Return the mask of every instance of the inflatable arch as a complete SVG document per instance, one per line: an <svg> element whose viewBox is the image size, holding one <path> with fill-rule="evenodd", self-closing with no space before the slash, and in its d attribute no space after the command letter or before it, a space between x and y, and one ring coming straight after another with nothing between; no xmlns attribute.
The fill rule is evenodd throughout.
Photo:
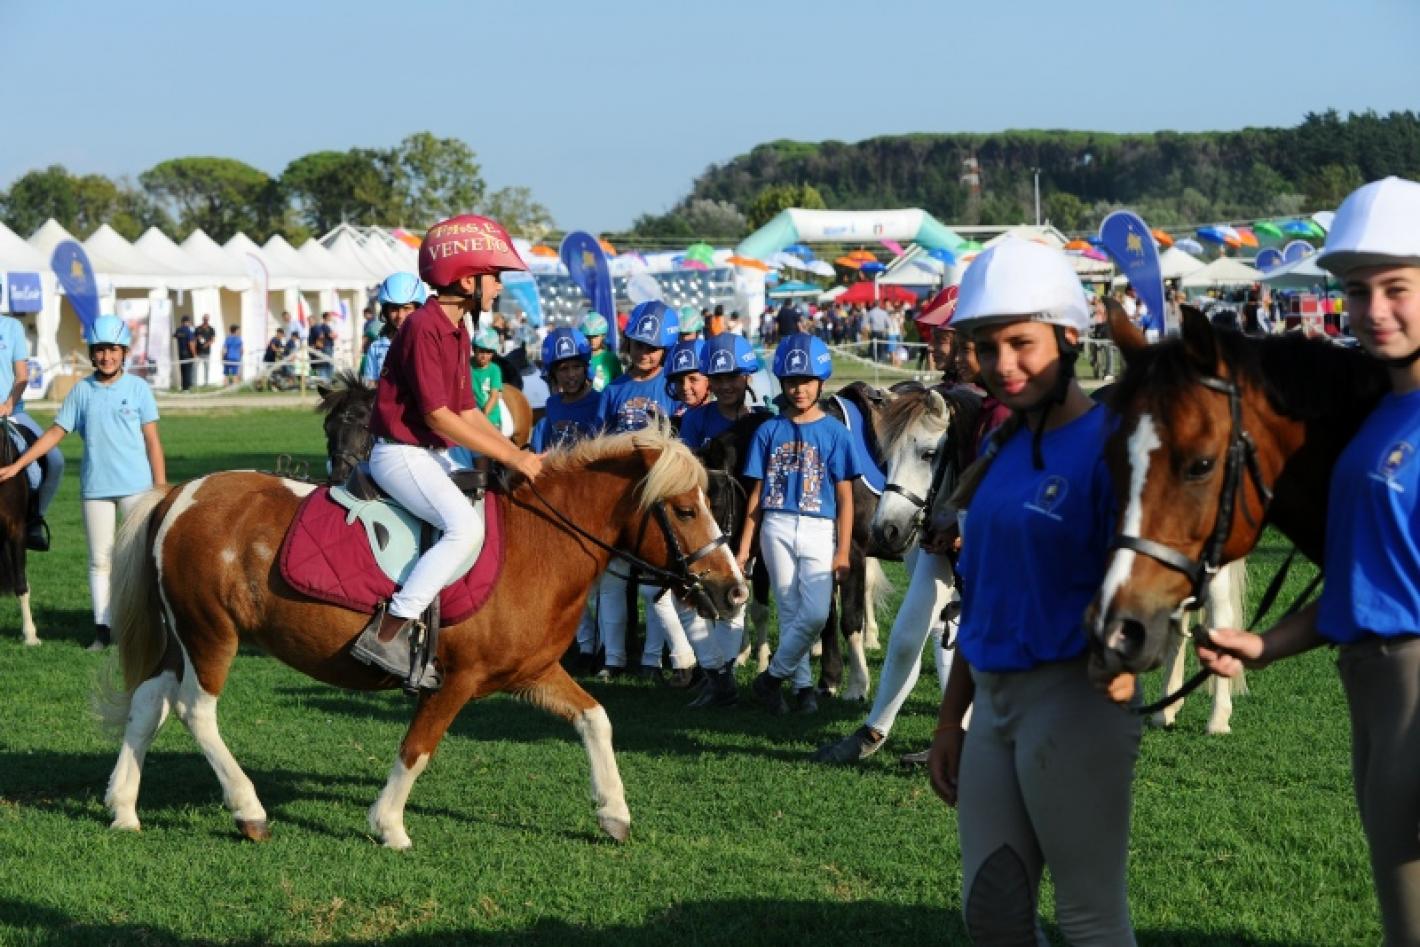
<svg viewBox="0 0 1420 947"><path fill-rule="evenodd" d="M738 255L764 261L791 244L802 242L867 243L886 239L901 242L915 242L930 249L944 249L955 253L966 241L922 209L873 210L862 211L786 209L743 240L735 249Z"/></svg>

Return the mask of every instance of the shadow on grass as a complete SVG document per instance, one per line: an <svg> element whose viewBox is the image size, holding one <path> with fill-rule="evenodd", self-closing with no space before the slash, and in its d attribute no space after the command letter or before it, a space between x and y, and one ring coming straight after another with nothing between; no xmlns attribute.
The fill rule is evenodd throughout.
<svg viewBox="0 0 1420 947"><path fill-rule="evenodd" d="M954 907L914 906L871 901L820 902L734 899L673 904L641 924L588 928L559 919L542 919L526 929L511 931L477 931L445 927L414 933L349 938L321 931L318 942L339 947L445 947L449 945L587 945L591 947L677 943L752 945L810 943L817 945L858 944L875 939L901 943L969 944L970 940ZM220 943L234 947L249 947L270 942L269 938L238 939L227 935L217 940L186 936L141 923L103 923L74 918L52 907L15 899L0 899L0 934L18 935L19 942L37 945L79 945L125 943L182 947ZM1206 947L1225 944L1241 947L1282 947L1283 942L1252 937L1242 931L1138 930L1138 943L1147 947ZM283 933L282 942L300 942ZM1305 947L1292 940L1289 947Z"/></svg>

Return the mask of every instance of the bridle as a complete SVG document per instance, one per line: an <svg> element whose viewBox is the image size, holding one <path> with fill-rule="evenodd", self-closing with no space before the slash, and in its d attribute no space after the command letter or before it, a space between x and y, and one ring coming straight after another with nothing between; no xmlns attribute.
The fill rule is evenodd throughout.
<svg viewBox="0 0 1420 947"><path fill-rule="evenodd" d="M1230 429L1221 489L1214 526L1197 559L1192 559L1171 547L1147 538L1119 533L1111 545L1111 550L1126 549L1146 556L1186 576L1191 584L1190 594L1178 607L1175 617L1181 617L1182 612L1200 609L1206 604L1208 583L1221 567L1225 548L1231 533L1235 509L1245 470L1260 497L1263 517L1274 496L1262 473L1255 443L1243 425L1241 391L1235 381L1217 376L1204 376L1199 381L1206 389L1226 395L1229 401ZM1244 501L1242 508L1250 526L1257 527L1261 518L1255 520Z"/></svg>
<svg viewBox="0 0 1420 947"><path fill-rule="evenodd" d="M946 449L950 434L950 423L947 430L943 435L941 443L933 460L933 467L928 489L925 498L895 482L888 482L883 489L883 493L892 493L901 497L916 509L910 524L914 533L925 527L929 512L946 482L951 464L951 456Z"/></svg>
<svg viewBox="0 0 1420 947"><path fill-rule="evenodd" d="M361 413L357 404L341 408L337 413L327 416L328 420L335 425L335 437L328 437L328 454L332 471L343 462L351 471L369 458L373 443L368 427L369 409ZM359 449L349 446L350 438L344 434L348 428L357 428L364 434L360 441L363 446Z"/></svg>

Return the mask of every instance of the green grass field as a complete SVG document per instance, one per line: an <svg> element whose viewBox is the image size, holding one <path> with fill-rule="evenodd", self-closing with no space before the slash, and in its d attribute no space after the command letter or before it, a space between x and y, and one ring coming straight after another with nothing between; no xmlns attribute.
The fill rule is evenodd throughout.
<svg viewBox="0 0 1420 947"><path fill-rule="evenodd" d="M588 798L586 758L570 727L510 699L497 698L466 708L413 792L405 821L416 846L408 853L387 852L369 837L364 814L384 780L410 710L397 694L356 695L321 686L254 652L238 656L221 708L222 731L272 816L273 840L261 846L238 841L212 772L179 722L170 719L148 757L140 802L141 834L110 833L102 798L118 741L98 731L88 712L90 689L106 658L83 651L93 635L77 491L78 440L64 445L73 468L52 513L56 549L32 558L30 574L43 647L22 648L13 600L0 606L0 944L439 944L468 943L717 944L962 942L955 814L934 798L922 773L899 770L896 753L927 744L937 701L931 672L924 675L886 751L856 769L826 769L805 761L813 747L858 725L865 707L827 701L818 717L770 718L749 706L715 712L687 712L684 694L636 682L589 686L609 711L633 822L632 841L619 847L598 836ZM1136 785L1130 898L1141 944L1367 944L1380 940L1363 842L1351 798L1345 709L1329 653L1317 652L1251 678L1252 695L1238 699L1231 737L1205 737L1206 698L1191 698L1174 731L1146 733ZM231 467L270 467L277 452L298 453L320 466L319 422L303 411L171 416L161 424L173 479ZM1254 595L1284 550L1273 541L1254 557ZM903 571L893 564L888 571L902 592Z"/></svg>

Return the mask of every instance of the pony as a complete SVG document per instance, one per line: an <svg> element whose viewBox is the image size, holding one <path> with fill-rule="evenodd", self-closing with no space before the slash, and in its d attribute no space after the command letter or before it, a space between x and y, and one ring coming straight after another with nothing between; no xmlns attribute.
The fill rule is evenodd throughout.
<svg viewBox="0 0 1420 947"><path fill-rule="evenodd" d="M21 636L24 646L37 646L41 644L32 615L27 574L27 554L26 537L28 512L31 501L31 491L26 472L22 470L18 475L0 484L0 593L11 594L17 598L21 615ZM21 430L7 418L0 422L0 466L7 466L19 458L21 450L15 443L12 433Z"/></svg>
<svg viewBox="0 0 1420 947"><path fill-rule="evenodd" d="M373 446L373 436L370 431L370 421L377 390L366 385L353 370L342 370L336 374L329 384L321 383L316 387L320 398L315 410L324 416L323 425L330 465L329 478L330 483L342 483L357 465L368 459ZM512 414L515 430L510 439L519 447L525 447L530 439L533 422L533 412L521 390L508 384L503 390L503 404Z"/></svg>
<svg viewBox="0 0 1420 947"><path fill-rule="evenodd" d="M611 744L611 725L604 710L558 663L573 637L588 589L616 554L655 574L710 618L728 618L748 597L745 581L705 501L705 473L689 451L662 428L591 441L548 455L536 484L521 481L487 502L501 504L506 541L501 578L480 611L439 634L436 655L444 676L441 689L421 694L385 785L367 817L382 844L399 850L411 846L402 815L408 795L454 717L467 702L497 692L511 693L569 722L581 737L588 755L596 816L601 830L620 842L629 836L630 817ZM399 680L355 661L349 647L369 616L302 596L285 582L275 559L288 527L314 485L260 473L222 472L144 494L120 530L115 553L114 633L124 685L101 704L106 721L125 730L106 796L115 829L138 829L137 798L144 756L170 709L175 711L210 761L241 835L254 841L269 838L266 810L218 731L216 708L240 643L251 643L311 678L339 687L368 690L398 687Z"/></svg>
<svg viewBox="0 0 1420 947"><path fill-rule="evenodd" d="M1330 471L1338 456L1389 387L1383 365L1362 352L1294 335L1258 339L1214 328L1200 311L1184 306L1181 337L1148 346L1120 310L1110 309L1110 325L1126 363L1113 401L1120 421L1107 443L1106 456L1117 491L1118 531L1101 587L1086 613L1092 678L1103 688L1120 674L1136 674L1158 665L1174 617L1206 596L1207 577L1223 564L1242 558L1255 546L1266 524L1273 524L1310 560L1322 562Z"/></svg>

